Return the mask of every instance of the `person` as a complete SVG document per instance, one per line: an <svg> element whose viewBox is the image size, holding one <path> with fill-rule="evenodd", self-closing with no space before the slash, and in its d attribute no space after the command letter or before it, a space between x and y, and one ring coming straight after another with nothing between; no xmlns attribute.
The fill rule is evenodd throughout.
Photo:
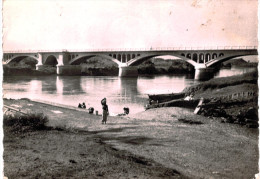
<svg viewBox="0 0 260 179"><path fill-rule="evenodd" d="M88 109L89 113L89 114L93 114L94 110L94 109L95 108L91 107Z"/></svg>
<svg viewBox="0 0 260 179"><path fill-rule="evenodd" d="M125 107L123 108L124 112L125 113L121 113L116 116L125 116L129 114L129 108L128 107Z"/></svg>
<svg viewBox="0 0 260 179"><path fill-rule="evenodd" d="M152 101L151 99L150 104L153 105L157 103L159 102L157 100L157 102L153 100Z"/></svg>
<svg viewBox="0 0 260 179"><path fill-rule="evenodd" d="M84 102L83 101L82 108L86 109L86 106Z"/></svg>
<svg viewBox="0 0 260 179"><path fill-rule="evenodd" d="M129 108L128 107L124 107L123 110L124 110L124 114L127 115L129 114Z"/></svg>
<svg viewBox="0 0 260 179"><path fill-rule="evenodd" d="M108 105L106 103L106 98L105 98L101 100L102 107L103 113L102 112L103 119L102 120L102 124L106 124L107 120L107 116L109 115Z"/></svg>
<svg viewBox="0 0 260 179"><path fill-rule="evenodd" d="M195 95L191 94L190 95L185 97L184 99L185 101L189 101L193 100L193 96Z"/></svg>
<svg viewBox="0 0 260 179"><path fill-rule="evenodd" d="M78 108L82 108L82 106L80 102L78 105Z"/></svg>

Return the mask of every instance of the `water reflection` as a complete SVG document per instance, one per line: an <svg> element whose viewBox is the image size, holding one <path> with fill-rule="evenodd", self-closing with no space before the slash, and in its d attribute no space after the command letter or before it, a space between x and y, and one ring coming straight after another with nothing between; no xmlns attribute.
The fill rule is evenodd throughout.
<svg viewBox="0 0 260 179"><path fill-rule="evenodd" d="M63 84L63 80L59 78L62 78L59 76L57 76L56 81L57 94L63 94L63 89L64 85Z"/></svg>
<svg viewBox="0 0 260 179"><path fill-rule="evenodd" d="M156 76L152 78L148 77L150 78L145 77L138 80L138 91L143 94L151 94L170 93L175 93L180 92L187 86L189 86L197 82L191 79L187 79L184 75L180 76L169 76L163 75L161 76Z"/></svg>
<svg viewBox="0 0 260 179"><path fill-rule="evenodd" d="M137 84L138 78L118 78L118 86L120 90L120 93L117 95L120 95L122 101L123 100L127 100L133 102L135 101L136 97L137 94L139 93L137 89ZM131 99L128 99L129 98Z"/></svg>
<svg viewBox="0 0 260 179"><path fill-rule="evenodd" d="M33 80L29 82L29 87L28 91L31 95L31 98L34 98L40 95L42 95L42 81L37 80Z"/></svg>
<svg viewBox="0 0 260 179"><path fill-rule="evenodd" d="M42 93L47 93L45 92L53 94L57 94L57 88L56 86L57 78L55 78L47 79L49 78L45 78L41 80L42 84L41 87Z"/></svg>
<svg viewBox="0 0 260 179"><path fill-rule="evenodd" d="M55 87L60 90L59 91L58 93L64 95L69 95L80 94L85 93L81 85L81 80L79 76L57 76L55 83L56 83Z"/></svg>
<svg viewBox="0 0 260 179"><path fill-rule="evenodd" d="M86 102L87 107L92 107L101 112L102 108L100 102L102 98L106 97L108 102L110 113L115 114L123 112L123 107L130 107L130 113L136 113L144 110L144 105L147 101L148 97L147 94L175 93L180 92L186 87L190 86L198 82L198 81L191 79L186 75L173 75L169 76L165 75L159 76L140 76L137 78L121 78L116 76L104 77L71 76L47 76L43 77L15 76L4 77L3 84L3 97L10 98L28 98L52 102L64 104L77 107L78 103ZM226 69L220 70L216 76L227 76L244 73L253 69Z"/></svg>

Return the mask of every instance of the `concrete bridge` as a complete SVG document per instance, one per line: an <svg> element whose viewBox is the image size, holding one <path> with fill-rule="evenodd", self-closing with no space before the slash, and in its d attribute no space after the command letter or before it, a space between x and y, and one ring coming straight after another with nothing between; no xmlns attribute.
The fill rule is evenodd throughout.
<svg viewBox="0 0 260 179"><path fill-rule="evenodd" d="M65 50L56 50L48 51L50 50L22 51L4 51L3 56L3 64L7 64L13 61L19 62L21 60L27 57L31 57L38 61L36 68L38 70L45 68L48 66L57 66L57 75L81 74L81 69L80 64L91 57L98 56L108 59L118 64L119 70L119 76L124 77L129 77L138 76L137 70L137 66L148 59L158 56L168 55L180 58L190 64L195 68L195 78L200 79L206 73L210 73L216 65L233 58L243 56L252 55L256 55L258 54L256 46L225 46L221 47L182 47L160 48L138 49L107 49L85 50L75 50L71 51Z"/></svg>

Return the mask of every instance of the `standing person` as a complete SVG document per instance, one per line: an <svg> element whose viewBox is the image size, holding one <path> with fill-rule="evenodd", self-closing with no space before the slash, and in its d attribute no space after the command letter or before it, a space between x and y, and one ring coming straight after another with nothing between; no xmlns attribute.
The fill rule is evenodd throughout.
<svg viewBox="0 0 260 179"><path fill-rule="evenodd" d="M108 105L106 103L106 98L105 98L101 100L102 108L103 112L102 115L103 117L102 124L106 124L107 118L107 117L109 114Z"/></svg>

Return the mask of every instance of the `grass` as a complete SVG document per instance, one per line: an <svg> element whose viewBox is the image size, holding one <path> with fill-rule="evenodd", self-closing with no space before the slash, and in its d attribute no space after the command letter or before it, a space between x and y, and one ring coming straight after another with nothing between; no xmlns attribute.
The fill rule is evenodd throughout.
<svg viewBox="0 0 260 179"><path fill-rule="evenodd" d="M257 84L258 74L257 72L251 72L242 75L232 76L231 77L215 78L205 82L200 83L200 84L189 87L184 89L183 92L185 92L187 94L195 93L196 95L196 92L200 92L208 90L218 89L230 86L233 86L242 84L246 83Z"/></svg>
<svg viewBox="0 0 260 179"><path fill-rule="evenodd" d="M184 123L192 124L196 124L199 125L204 123L200 121L195 121L190 119L180 118L177 120Z"/></svg>
<svg viewBox="0 0 260 179"><path fill-rule="evenodd" d="M10 127L10 131L16 133L32 131L37 130L43 130L47 128L46 125L47 121L48 123L48 118L44 115L41 113L31 113L27 115L22 115L14 114L4 115L3 123L5 127Z"/></svg>

